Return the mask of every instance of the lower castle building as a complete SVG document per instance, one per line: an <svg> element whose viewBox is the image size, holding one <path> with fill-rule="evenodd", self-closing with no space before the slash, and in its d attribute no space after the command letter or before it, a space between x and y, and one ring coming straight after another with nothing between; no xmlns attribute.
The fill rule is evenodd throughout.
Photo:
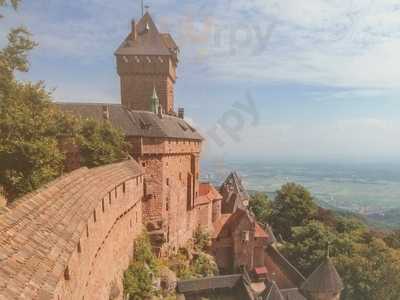
<svg viewBox="0 0 400 300"><path fill-rule="evenodd" d="M81 118L87 118L110 123L124 132L126 139L131 145L130 160L90 170L79 166L79 149L66 141L60 141L67 152L67 174L42 188L0 209L0 300L26 299L45 300L123 300L122 276L132 258L135 237L145 230L149 233L154 251L162 257L185 246L199 226L212 234L211 254L215 257L222 276L178 283L178 298L195 299L217 293L228 299L299 300L338 299L343 286L330 260L321 265L307 280L278 252L273 231L269 226L258 223L248 208L250 199L237 173L232 173L218 189L208 182L200 182L200 161L203 138L195 128L185 121L183 108L175 112L174 103L174 87L179 49L169 34L160 32L147 12L138 23L132 22L131 31L116 52L117 70L121 80L121 104L57 103L60 109Z"/></svg>

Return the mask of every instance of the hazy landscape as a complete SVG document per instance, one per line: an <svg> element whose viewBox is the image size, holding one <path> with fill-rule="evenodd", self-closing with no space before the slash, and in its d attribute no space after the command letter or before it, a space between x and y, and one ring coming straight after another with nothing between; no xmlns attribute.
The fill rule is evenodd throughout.
<svg viewBox="0 0 400 300"><path fill-rule="evenodd" d="M205 161L202 166L204 178L218 185L230 170L237 170L242 177L245 185L249 190L267 192L271 197L286 182L295 182L303 185L310 190L317 199L321 206L343 210L347 210L367 217L373 220L381 221L390 225L396 225L400 210L400 169L398 165L383 164L319 163L287 163L240 161Z"/></svg>

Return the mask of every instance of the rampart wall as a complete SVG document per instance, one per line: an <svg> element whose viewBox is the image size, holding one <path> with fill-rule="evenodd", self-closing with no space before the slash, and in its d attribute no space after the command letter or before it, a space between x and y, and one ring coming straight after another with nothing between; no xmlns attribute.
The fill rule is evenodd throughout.
<svg viewBox="0 0 400 300"><path fill-rule="evenodd" d="M80 300L89 299L123 299L122 279L123 271L127 268L134 249L134 239L142 230L142 225L143 171L135 161L128 161L121 163L93 169L82 168L62 177L43 188L18 200L10 206L0 211L0 299Z"/></svg>

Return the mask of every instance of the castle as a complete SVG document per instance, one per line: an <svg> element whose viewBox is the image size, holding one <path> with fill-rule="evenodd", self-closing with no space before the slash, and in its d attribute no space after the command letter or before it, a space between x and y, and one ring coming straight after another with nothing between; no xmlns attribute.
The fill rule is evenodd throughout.
<svg viewBox="0 0 400 300"><path fill-rule="evenodd" d="M307 280L278 252L272 229L258 223L247 207L250 199L237 173L231 173L219 189L207 182L200 182L200 160L203 136L184 119L184 109L175 110L174 95L179 49L170 34L160 33L148 12L138 22L132 21L130 33L115 53L121 85L121 104L57 103L62 110L80 117L110 122L122 130L131 146L131 160L107 166L91 169L79 168L79 149L72 149L68 155L68 168L72 172L0 210L0 299L51 299L58 300L123 299L122 275L132 258L134 239L144 228L148 231L154 251L158 256L165 256L185 246L197 228L201 227L212 234L211 251L223 275L217 277L178 283L179 298L198 299L212 291L226 293L239 292L231 299L324 299L331 300L338 299L343 286L329 258Z"/></svg>

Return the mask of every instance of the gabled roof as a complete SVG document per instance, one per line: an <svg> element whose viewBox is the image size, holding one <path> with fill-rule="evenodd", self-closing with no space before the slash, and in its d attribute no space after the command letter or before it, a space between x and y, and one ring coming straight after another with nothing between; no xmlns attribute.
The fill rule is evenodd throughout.
<svg viewBox="0 0 400 300"><path fill-rule="evenodd" d="M250 197L246 190L243 186L242 181L240 177L237 172L232 172L226 179L224 183L220 186L220 192L223 197L222 211L225 213L231 213L235 212L239 208L245 208L249 201Z"/></svg>
<svg viewBox="0 0 400 300"><path fill-rule="evenodd" d="M232 289L239 284L242 280L242 274L233 274L235 275L230 275L210 277L206 278L179 281L177 284L177 291L180 293L201 292L202 291L221 289Z"/></svg>
<svg viewBox="0 0 400 300"><path fill-rule="evenodd" d="M220 200L223 198L222 197L212 184L207 182L205 182L199 184L199 196L196 200L196 204L198 205L205 204L212 202L216 200Z"/></svg>
<svg viewBox="0 0 400 300"><path fill-rule="evenodd" d="M338 293L342 291L344 287L342 280L339 275L334 265L329 257L327 257L322 264L318 266L318 267L307 279L302 285L301 288L304 292L309 293L309 292L316 293L328 293L326 292L333 293Z"/></svg>
<svg viewBox="0 0 400 300"><path fill-rule="evenodd" d="M117 55L173 55L178 48L172 38L169 34L163 34L159 33L158 29L148 11L141 19L136 26L136 38L134 38L132 31L120 46L115 53Z"/></svg>
<svg viewBox="0 0 400 300"><path fill-rule="evenodd" d="M225 219L224 217L225 223L221 224L222 226L219 231L220 234L223 230L223 229L227 228L231 229L229 230L231 233L243 218L247 218L250 223L253 224L255 223L255 219L251 216L248 210L244 209L238 209L235 213L228 215L230 216ZM217 234L218 230L215 230L215 234Z"/></svg>
<svg viewBox="0 0 400 300"><path fill-rule="evenodd" d="M260 224L256 223L255 230L255 237L260 238L266 238L268 239L270 237L266 232L261 226Z"/></svg>
<svg viewBox="0 0 400 300"><path fill-rule="evenodd" d="M265 254L265 265L272 276L272 278L278 285L282 289L291 289L299 287L305 280L302 274L281 254L277 248L272 245L267 247Z"/></svg>
<svg viewBox="0 0 400 300"><path fill-rule="evenodd" d="M202 141L203 137L197 131L184 120L180 118L168 115L163 115L161 119L156 113L145 111L136 111L130 110L120 104L82 103L60 103L54 103L63 111L68 112L78 117L94 119L100 121L104 120L104 110L107 110L109 119L113 126L119 128L129 137L172 138L194 140Z"/></svg>

